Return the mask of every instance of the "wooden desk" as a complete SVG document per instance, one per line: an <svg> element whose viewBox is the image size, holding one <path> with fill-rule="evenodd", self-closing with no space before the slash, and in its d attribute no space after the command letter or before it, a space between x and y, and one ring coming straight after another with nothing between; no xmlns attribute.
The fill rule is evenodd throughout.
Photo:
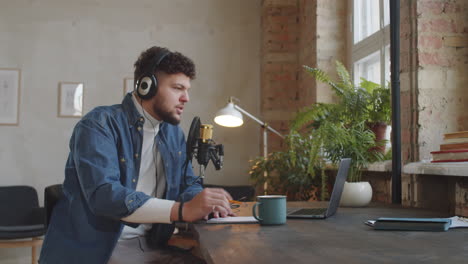
<svg viewBox="0 0 468 264"><path fill-rule="evenodd" d="M231 224L227 225L201 224L195 224L194 229L200 245L201 253L208 263L219 263L223 264L236 263L284 263L288 264L297 263L341 263L345 264L362 263L468 263L468 229L451 229L447 232L376 231L363 223L367 220L382 217L448 217L437 213L416 209L406 209L389 205L385 207L374 206L363 208L339 208L337 214L325 220L298 220L288 219L286 225L276 226L261 226L257 224ZM250 207L243 210L242 215L251 215ZM298 204L288 203L288 207L294 207ZM312 208L315 203L308 203Z"/></svg>

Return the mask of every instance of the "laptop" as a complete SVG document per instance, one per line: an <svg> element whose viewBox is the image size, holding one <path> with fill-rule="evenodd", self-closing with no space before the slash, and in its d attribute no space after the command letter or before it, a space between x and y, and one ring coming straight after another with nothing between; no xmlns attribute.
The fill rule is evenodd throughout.
<svg viewBox="0 0 468 264"><path fill-rule="evenodd" d="M351 160L350 158L345 158L340 161L340 163L337 175L329 203L327 208L292 208L288 209L287 218L298 218L309 219L307 218L316 219L324 219L331 216L335 214L339 206L340 201L346 179L349 171Z"/></svg>

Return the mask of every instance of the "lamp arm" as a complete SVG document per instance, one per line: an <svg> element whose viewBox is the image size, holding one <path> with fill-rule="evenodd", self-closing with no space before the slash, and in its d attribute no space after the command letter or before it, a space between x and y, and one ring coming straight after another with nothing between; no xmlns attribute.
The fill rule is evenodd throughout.
<svg viewBox="0 0 468 264"><path fill-rule="evenodd" d="M284 136L276 130L271 127L265 122L262 121L251 114L249 113L245 110L238 106L237 104L233 103L235 109L236 109L242 113L249 117L258 123L265 128L269 130L274 133L280 137L284 139Z"/></svg>

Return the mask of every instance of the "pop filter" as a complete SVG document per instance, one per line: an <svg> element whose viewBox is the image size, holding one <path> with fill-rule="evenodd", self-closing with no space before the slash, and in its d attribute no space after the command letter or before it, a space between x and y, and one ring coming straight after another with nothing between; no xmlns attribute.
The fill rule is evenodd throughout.
<svg viewBox="0 0 468 264"><path fill-rule="evenodd" d="M194 150L197 148L198 139L200 136L200 127L201 125L200 118L196 115L192 121L187 139L186 150L187 160L190 161L192 160L194 154Z"/></svg>

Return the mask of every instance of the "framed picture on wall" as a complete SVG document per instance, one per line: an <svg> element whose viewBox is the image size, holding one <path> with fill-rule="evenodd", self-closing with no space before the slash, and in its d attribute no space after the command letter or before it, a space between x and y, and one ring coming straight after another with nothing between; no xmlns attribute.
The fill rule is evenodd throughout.
<svg viewBox="0 0 468 264"><path fill-rule="evenodd" d="M79 82L59 82L58 93L58 117L82 117L83 109L83 104L84 84Z"/></svg>
<svg viewBox="0 0 468 264"><path fill-rule="evenodd" d="M124 78L124 90L123 88L124 97L128 92L132 92L134 89L134 79L132 78Z"/></svg>
<svg viewBox="0 0 468 264"><path fill-rule="evenodd" d="M0 68L0 125L18 125L19 121L19 109L20 87L21 71L20 69L4 68Z"/></svg>

